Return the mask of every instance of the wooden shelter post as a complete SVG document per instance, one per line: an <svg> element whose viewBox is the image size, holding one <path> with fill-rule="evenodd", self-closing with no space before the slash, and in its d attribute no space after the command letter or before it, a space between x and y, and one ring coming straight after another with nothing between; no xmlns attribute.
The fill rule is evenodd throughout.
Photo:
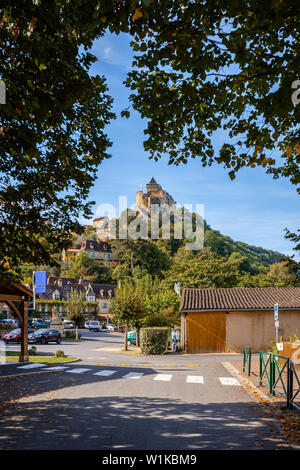
<svg viewBox="0 0 300 470"><path fill-rule="evenodd" d="M21 353L19 357L19 362L27 362L29 361L28 348L28 302L24 301L21 304L20 311L22 319L23 320L21 324Z"/></svg>
<svg viewBox="0 0 300 470"><path fill-rule="evenodd" d="M13 283L3 284L0 283L0 302L5 302L18 319L20 323L21 333L21 350L19 358L19 362L29 362L28 347L28 302L33 296L33 292L28 288L22 284L17 283Z"/></svg>

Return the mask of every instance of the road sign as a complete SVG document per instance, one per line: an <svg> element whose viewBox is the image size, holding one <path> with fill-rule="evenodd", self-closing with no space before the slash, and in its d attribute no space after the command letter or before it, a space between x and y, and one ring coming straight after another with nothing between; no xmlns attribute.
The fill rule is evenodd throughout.
<svg viewBox="0 0 300 470"><path fill-rule="evenodd" d="M274 319L275 321L278 320L278 306L277 302L274 306Z"/></svg>
<svg viewBox="0 0 300 470"><path fill-rule="evenodd" d="M283 343L281 342L277 343L276 344L278 352L279 351L283 351Z"/></svg>

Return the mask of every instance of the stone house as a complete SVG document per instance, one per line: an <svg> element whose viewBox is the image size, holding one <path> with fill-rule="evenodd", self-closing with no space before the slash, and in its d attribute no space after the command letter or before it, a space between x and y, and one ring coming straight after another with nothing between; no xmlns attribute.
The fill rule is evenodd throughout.
<svg viewBox="0 0 300 470"><path fill-rule="evenodd" d="M90 257L100 262L108 268L111 268L112 262L113 260L111 244L106 241L99 241L92 239L88 240L78 241L74 247L69 249L63 253L63 261L70 257L74 257L83 252L87 254Z"/></svg>
<svg viewBox="0 0 300 470"><path fill-rule="evenodd" d="M99 284L84 280L78 280L74 278L65 278L49 277L47 283L47 292L39 294L36 303L38 311L42 313L50 314L52 306L56 305L58 312L63 316L68 314L68 309L67 302L69 299L72 289L77 291L78 294L82 293L82 298L85 303L86 315L94 315L98 316L100 320L105 321L110 312L111 300L114 296L115 286L106 284Z"/></svg>

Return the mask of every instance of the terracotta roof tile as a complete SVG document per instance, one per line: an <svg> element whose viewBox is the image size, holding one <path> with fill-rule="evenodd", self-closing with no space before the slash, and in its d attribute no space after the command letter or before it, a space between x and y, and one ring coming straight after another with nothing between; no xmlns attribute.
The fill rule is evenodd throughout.
<svg viewBox="0 0 300 470"><path fill-rule="evenodd" d="M273 310L275 302L282 309L300 309L300 287L290 288L217 288L205 289L187 288L182 291L180 310L181 312L185 311L234 310Z"/></svg>

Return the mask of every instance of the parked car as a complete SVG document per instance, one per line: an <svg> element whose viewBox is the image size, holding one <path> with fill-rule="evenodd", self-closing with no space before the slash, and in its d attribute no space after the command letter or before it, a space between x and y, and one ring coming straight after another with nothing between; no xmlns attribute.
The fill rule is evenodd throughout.
<svg viewBox="0 0 300 470"><path fill-rule="evenodd" d="M106 324L102 324L101 326L103 330L107 330L108 329Z"/></svg>
<svg viewBox="0 0 300 470"><path fill-rule="evenodd" d="M89 326L90 320L86 321L84 324L84 328L89 329Z"/></svg>
<svg viewBox="0 0 300 470"><path fill-rule="evenodd" d="M39 329L35 331L35 332L28 335L28 342L31 343L37 343L46 344L49 342L55 342L58 344L60 344L62 340L62 336L60 331L55 329Z"/></svg>
<svg viewBox="0 0 300 470"><path fill-rule="evenodd" d="M70 329L74 328L74 324L69 320L65 320L63 321L64 327L64 328L69 329Z"/></svg>
<svg viewBox="0 0 300 470"><path fill-rule="evenodd" d="M35 328L49 328L51 323L50 321L42 320L43 319L39 319L32 322L32 327Z"/></svg>
<svg viewBox="0 0 300 470"><path fill-rule="evenodd" d="M113 329L117 328L117 326L113 324L109 323L106 325L107 329L111 330L115 330Z"/></svg>
<svg viewBox="0 0 300 470"><path fill-rule="evenodd" d="M99 321L90 321L89 324L89 331L98 331L98 333L101 329L101 325Z"/></svg>
<svg viewBox="0 0 300 470"><path fill-rule="evenodd" d="M13 330L9 333L5 334L3 339L6 344L12 343L16 343L20 344L21 342L21 330L22 329L18 328ZM28 329L28 334L32 333L35 331L32 329Z"/></svg>
<svg viewBox="0 0 300 470"><path fill-rule="evenodd" d="M127 335L127 339L130 344L132 344L136 345L136 330L133 330L129 331Z"/></svg>

